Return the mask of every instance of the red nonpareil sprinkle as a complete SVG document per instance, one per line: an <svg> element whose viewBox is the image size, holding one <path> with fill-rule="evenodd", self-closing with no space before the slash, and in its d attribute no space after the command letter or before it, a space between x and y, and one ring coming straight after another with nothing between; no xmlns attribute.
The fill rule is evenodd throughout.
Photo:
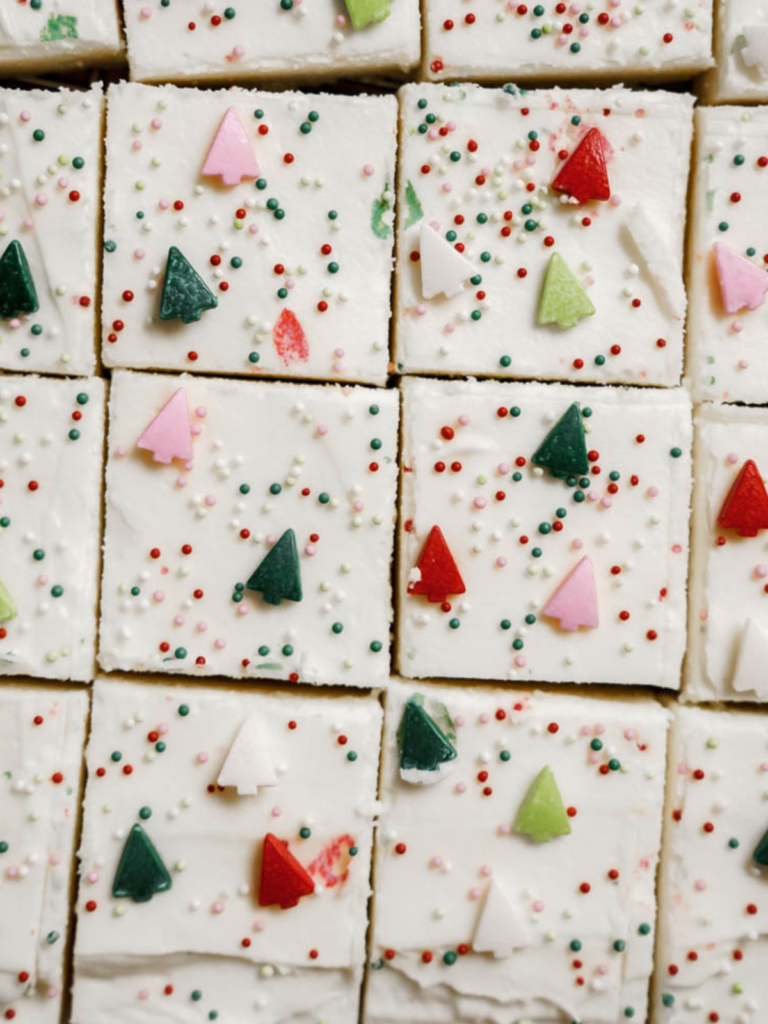
<svg viewBox="0 0 768 1024"><path fill-rule="evenodd" d="M56 771L51 777L51 781L55 784L61 784L64 779L63 773Z"/></svg>
<svg viewBox="0 0 768 1024"><path fill-rule="evenodd" d="M569 806L566 811L566 812L569 817L573 817L577 816L577 808L573 806Z"/></svg>
<svg viewBox="0 0 768 1024"><path fill-rule="evenodd" d="M421 956L422 962L426 964L432 963L433 955L430 951L424 951Z"/></svg>
<svg viewBox="0 0 768 1024"><path fill-rule="evenodd" d="M559 725L555 722L551 722L547 727L548 733L555 735L559 730Z"/></svg>
<svg viewBox="0 0 768 1024"><path fill-rule="evenodd" d="M399 855L403 855L407 852L407 848L406 843L400 842L395 845L395 852Z"/></svg>
<svg viewBox="0 0 768 1024"><path fill-rule="evenodd" d="M97 902L93 900L86 901L85 907L86 911L90 913L94 912L97 908Z"/></svg>
<svg viewBox="0 0 768 1024"><path fill-rule="evenodd" d="M583 894L588 894L591 890L591 885L586 882L582 882L579 887L579 891Z"/></svg>

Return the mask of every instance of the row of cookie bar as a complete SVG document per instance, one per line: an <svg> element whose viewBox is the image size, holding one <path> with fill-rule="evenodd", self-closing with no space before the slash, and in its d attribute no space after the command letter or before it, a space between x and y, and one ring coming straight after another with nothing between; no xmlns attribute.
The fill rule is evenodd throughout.
<svg viewBox="0 0 768 1024"><path fill-rule="evenodd" d="M98 661L105 670L383 686L389 674L392 619L390 569L400 469L396 638L397 669L408 678L451 677L517 681L639 684L677 689L688 640L687 694L693 699L767 700L762 670L768 569L764 563L768 501L760 470L768 427L765 410L701 405L693 463L696 478L690 630L685 635L692 430L690 401L685 389L578 388L554 384L403 380L401 391L114 372L111 383ZM2 453L0 600L1 673L86 681L93 679L100 524L105 382L97 378L71 381L11 376L0 378ZM399 402L402 394L402 451L398 447Z"/></svg>
<svg viewBox="0 0 768 1024"><path fill-rule="evenodd" d="M394 328L398 371L674 386L681 377L686 304L682 261L692 100L672 93L557 89L533 92L407 85L400 95L399 213ZM385 383L390 366L388 344L395 193L396 105L393 98L208 91L123 84L110 89L108 110L102 357L109 367L181 369ZM96 86L85 94L4 90L2 97L11 181L5 195L2 315L7 322L1 360L6 369L93 373L101 94ZM768 283L758 238L768 167L760 136L768 113L725 107L699 109L691 255L688 371L697 399L762 402L768 398L768 362L760 343ZM75 136L81 147L74 156L61 151Z"/></svg>
<svg viewBox="0 0 768 1024"><path fill-rule="evenodd" d="M414 71L422 58L419 1L413 0L271 0L268 4L174 3L169 0L123 0L130 76L141 81L233 82L261 78L323 78L384 72L401 75ZM428 0L424 7L425 48L422 74L433 79L621 78L684 78L712 66L712 0L699 0L687 7L633 8L614 2L598 12L595 5L551 2L529 6L512 0L485 10L467 9L455 0ZM0 34L0 74L15 75L44 70L61 71L73 66L105 66L124 58L116 0L70 0L65 12L40 0L9 5Z"/></svg>
<svg viewBox="0 0 768 1024"><path fill-rule="evenodd" d="M80 846L73 971L67 957L72 860L81 794L80 770L88 701L85 693L8 685L0 687L0 911L0 1011L6 1021L55 1024L65 1001L72 1024L250 1019L291 1024L313 1020L352 1024L359 1019L372 858L375 862L364 1024L492 1020L610 1024L623 1020L667 1022L684 1019L757 1024L768 999L764 967L768 722L764 713L666 709L654 700L390 681L384 725L376 696L128 682L114 677L95 682ZM653 1003L647 1000L657 946ZM656 870L661 862L657 935Z"/></svg>

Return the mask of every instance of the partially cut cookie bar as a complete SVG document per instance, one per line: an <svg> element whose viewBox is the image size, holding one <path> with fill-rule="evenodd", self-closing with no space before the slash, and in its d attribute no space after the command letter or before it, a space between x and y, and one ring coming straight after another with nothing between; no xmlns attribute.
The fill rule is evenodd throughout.
<svg viewBox="0 0 768 1024"><path fill-rule="evenodd" d="M725 1024L758 1024L768 1004L768 981L765 968L768 949L768 905L765 900L768 877L768 719L761 713L714 711L676 706L673 711L659 901L659 925L652 1019L657 1024L673 1024L686 1018Z"/></svg>
<svg viewBox="0 0 768 1024"><path fill-rule="evenodd" d="M121 58L123 50L116 0L56 0L52 3L35 0L3 4L3 16L0 20L0 77L52 71L57 72L74 68L110 66Z"/></svg>
<svg viewBox="0 0 768 1024"><path fill-rule="evenodd" d="M514 88L484 89L477 86L408 85L400 91L401 144L399 152L398 247L395 328L396 361L401 371L675 386L680 380L686 300L682 265L693 99L688 95L657 91L550 89L528 92Z"/></svg>
<svg viewBox="0 0 768 1024"><path fill-rule="evenodd" d="M692 219L688 263L690 310L687 332L687 371L698 399L768 403L768 361L764 341L768 325L768 277L763 236L768 227L768 145L764 139L768 130L768 107L746 108L728 106L696 109L697 134Z"/></svg>
<svg viewBox="0 0 768 1024"><path fill-rule="evenodd" d="M750 0L718 0L714 7L715 15L714 48L716 63L703 79L703 97L709 103L768 102L768 14L764 4Z"/></svg>
<svg viewBox="0 0 768 1024"><path fill-rule="evenodd" d="M27 675L42 678L90 682L94 671L97 593L101 531L101 478L104 437L104 382L100 379L61 380L24 376L4 376L0 378L0 648L0 675Z"/></svg>
<svg viewBox="0 0 768 1024"><path fill-rule="evenodd" d="M243 80L285 78L323 78L384 72L401 75L416 65L420 57L420 23L419 0L281 0L223 6L209 1L192 9L188 4L170 3L150 7L142 0L124 0L128 53L132 78L141 81L180 81L229 83Z"/></svg>
<svg viewBox="0 0 768 1024"><path fill-rule="evenodd" d="M79 810L83 750L88 703L85 691L50 690L7 682L0 686L0 921L0 1014L4 1020L45 1024L58 1024L62 1018L62 1003L67 983L65 957L70 919L70 898L75 837Z"/></svg>
<svg viewBox="0 0 768 1024"><path fill-rule="evenodd" d="M685 646L686 592L690 480L691 406L685 390L578 388L566 385L441 382L410 378L404 381L402 511L399 535L398 665L401 673L412 678L435 677L654 685L677 689Z"/></svg>
<svg viewBox="0 0 768 1024"><path fill-rule="evenodd" d="M103 96L100 83L85 91L0 88L0 368L60 374L92 374L95 367L95 328L97 233L100 214L101 147ZM2 19L32 12L13 3L0 18L0 44L2 43Z"/></svg>
<svg viewBox="0 0 768 1024"><path fill-rule="evenodd" d="M73 1024L143 1023L160 1019L259 1020L296 1024L321 1018L339 1024L356 1024L365 953L370 866L382 713L376 696L320 696L303 693L172 687L166 683L138 684L112 679L96 681L89 747L75 961Z"/></svg>
<svg viewBox="0 0 768 1024"><path fill-rule="evenodd" d="M106 506L106 528L100 633L100 662L105 669L154 671L372 686L384 683L388 675L391 608L390 569L395 515L398 402L396 391L119 373L112 376Z"/></svg>
<svg viewBox="0 0 768 1024"><path fill-rule="evenodd" d="M660 845L666 757L667 713L654 701L642 699L612 700L453 685L391 685L387 692L381 792L382 805L375 864L376 893L364 1024L524 1021L537 1024L567 1021L614 1024L625 1019L646 1020L648 985L653 963L656 871Z"/></svg>
<svg viewBox="0 0 768 1024"><path fill-rule="evenodd" d="M396 102L393 96L355 96L227 90L209 91L120 83L109 88L104 258L103 359L108 366L179 369L385 383L387 378L394 211Z"/></svg>
<svg viewBox="0 0 768 1024"><path fill-rule="evenodd" d="M694 489L688 647L684 696L692 700L768 701L768 674L765 667L768 654L768 534L768 495L764 481L768 440L768 412L763 409L707 404L697 409L694 454Z"/></svg>

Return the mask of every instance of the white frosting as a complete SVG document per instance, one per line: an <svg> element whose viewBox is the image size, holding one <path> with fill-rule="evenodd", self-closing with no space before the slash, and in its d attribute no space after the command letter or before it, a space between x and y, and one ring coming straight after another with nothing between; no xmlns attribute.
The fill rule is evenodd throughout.
<svg viewBox="0 0 768 1024"><path fill-rule="evenodd" d="M99 655L103 668L286 679L295 672L302 681L370 686L385 681L389 670L390 574L397 467L398 394L394 391L119 373L112 376L106 505L107 512ZM180 387L185 390L192 420L195 463L162 465L136 447L137 439L162 406ZM245 584L277 539L293 528L299 553L304 599L270 606L259 593L244 589L241 602L233 601L236 583Z"/></svg>
<svg viewBox="0 0 768 1024"><path fill-rule="evenodd" d="M768 825L768 722L765 715L678 707L674 709L660 891L659 937L653 1007L656 1024L677 1024L697 1020L719 1020L724 1024L757 1024L764 1020L768 1003L765 966L768 961L768 902L766 898L767 873L753 862L753 854Z"/></svg>
<svg viewBox="0 0 768 1024"><path fill-rule="evenodd" d="M4 3L0 12L0 69L6 74L20 75L30 72L110 64L118 58L123 48L118 22L117 3L112 0L53 0L43 3L36 9L29 3Z"/></svg>
<svg viewBox="0 0 768 1024"><path fill-rule="evenodd" d="M764 3L753 0L716 0L715 9L716 13L714 39L716 66L704 76L704 95L707 103L740 102L768 102L768 69L765 65L764 33L768 23L768 11Z"/></svg>
<svg viewBox="0 0 768 1024"><path fill-rule="evenodd" d="M107 139L108 164L105 199L105 239L118 247L104 259L103 356L106 365L281 375L385 383L387 376L396 135L396 103L394 97L312 95L239 90L203 91L122 83L110 88ZM204 312L199 322L161 321L157 315L169 246L177 246L217 297L218 307ZM267 188L257 189L250 178L231 188L200 172L227 109L235 108L248 136ZM306 354L295 347L281 357L274 340L287 310L296 316L306 337ZM277 220L268 204L275 199L286 216ZM380 197L386 197L375 226L373 213ZM235 217L239 209L245 210L245 220Z"/></svg>
<svg viewBox="0 0 768 1024"><path fill-rule="evenodd" d="M632 1006L635 1020L644 1021L654 945L655 879L662 819L667 713L653 701L600 699L461 686L405 686L394 681L387 692L380 819L375 868L376 894L365 1024L448 1021L454 1024L571 1021L616 1024ZM431 787L412 786L400 781L398 731L405 703L414 694L424 695L424 708L445 725L445 711L453 721L457 755L455 776ZM551 767L565 806L575 808L570 833L540 844L513 831L511 823L533 780L544 765ZM512 955L475 952L471 942L499 886L528 934L524 946L516 928ZM599 770L614 758L620 766L604 775ZM442 961L446 951L460 954L451 966Z"/></svg>
<svg viewBox="0 0 768 1024"><path fill-rule="evenodd" d="M0 855L0 1016L34 1024L58 1024L61 1016L65 953L70 914L69 899L87 705L86 693L4 685L0 687L0 841L8 846Z"/></svg>
<svg viewBox="0 0 768 1024"><path fill-rule="evenodd" d="M0 623L0 675L27 675L44 678L89 681L93 678L100 532L102 451L104 438L104 382L97 378L66 380L5 376L0 379L0 475L5 483L0 492L0 578L18 613Z"/></svg>
<svg viewBox="0 0 768 1024"><path fill-rule="evenodd" d="M731 316L724 311L712 247L719 241L744 257L750 247L754 248L752 263L764 270L764 235L768 228L768 168L759 167L758 158L767 155L768 108L719 107L696 110L697 139L688 269L691 302L687 331L687 371L698 399L762 403L768 401L768 356L764 342L768 324L768 301L755 310L743 309ZM742 198L735 203L731 197L735 192ZM744 158L740 166L734 163L735 157ZM727 230L720 230L720 224L728 224Z"/></svg>
<svg viewBox="0 0 768 1024"><path fill-rule="evenodd" d="M125 0L125 19L132 79L141 80L219 80L227 83L238 79L268 78L282 75L314 77L346 73L378 71L406 71L418 63L420 55L420 25L419 0L392 0L388 18L355 31L343 5L335 0L296 0L293 8L285 12L277 0L248 0L230 5L236 12L232 20L223 16L224 8L211 2L193 6L174 2L165 8L148 6L143 0ZM216 26L211 21L212 15L222 19ZM197 27L190 32L190 19Z"/></svg>
<svg viewBox="0 0 768 1024"><path fill-rule="evenodd" d="M691 407L684 390L575 388L567 385L439 382L410 379L404 381L402 515L399 537L399 670L410 677L447 676L463 678L626 683L677 688L684 649L690 477ZM590 486L572 488L532 465L531 457L553 426L575 401L593 412L585 418L587 449L599 452ZM466 586L465 594L449 596L450 613L424 597L406 594L409 574L433 525L440 526ZM595 629L564 630L542 612L557 586L585 555L593 563L600 625ZM559 507L565 510L562 531L541 535L539 525L556 523ZM517 407L521 415L499 417L497 410ZM444 440L442 427L453 429L454 439Z"/></svg>
<svg viewBox="0 0 768 1024"><path fill-rule="evenodd" d="M102 1024L159 1018L194 1022L218 1010L219 1020L252 1020L258 1024L302 1024L317 1014L339 1024L356 1024L365 946L373 818L375 808L381 712L376 698L237 691L136 684L113 679L95 682L82 845L73 1019L78 1024ZM252 797L215 789L218 773L243 722L253 715L261 722L279 784ZM110 895L127 833L140 822L171 875L172 888L143 903ZM273 832L316 880L317 890L290 909L258 906L260 842ZM158 753L155 732L166 749ZM152 815L142 818L138 812L146 806Z"/></svg>
<svg viewBox="0 0 768 1024"><path fill-rule="evenodd" d="M694 502L687 661L684 696L692 700L768 701L764 678L756 680L759 688L746 690L733 684L737 660L748 619L765 629L765 586L768 582L768 534L761 530L756 537L740 537L736 530L719 528L716 524L722 506L745 460L753 459L764 476L768 471L768 411L728 405L703 404L697 411L694 468ZM718 536L725 539L724 545L717 542Z"/></svg>
<svg viewBox="0 0 768 1024"><path fill-rule="evenodd" d="M61 374L92 374L95 366L94 335L95 326L97 226L100 208L102 86L96 83L88 91L60 90L19 90L0 88L0 256L10 242L20 241L28 260L39 303L39 311L12 321L0 320L0 368ZM5 17L32 13L14 3L0 13L0 27ZM32 133L42 131L45 137L37 142ZM73 162L79 156L85 163L79 169ZM35 324L43 328L40 334L31 333Z"/></svg>
<svg viewBox="0 0 768 1024"><path fill-rule="evenodd" d="M395 320L396 360L405 372L476 373L510 377L673 385L680 381L685 305L682 263L689 148L692 129L692 97L660 91L557 89L524 92L463 86L407 85L401 91L401 145L399 153L398 273ZM416 258L423 220L463 249L481 282L448 299L427 297ZM603 137L612 199L575 204L550 187L563 163L558 153L572 153L588 129L597 127ZM569 329L536 323L544 280L553 252L561 255L597 311Z"/></svg>
<svg viewBox="0 0 768 1024"><path fill-rule="evenodd" d="M632 4L569 3L563 14L557 13L554 1L540 5L546 8L544 15L536 15L534 1L525 3L525 13L519 13L517 0L469 9L455 0L426 0L424 74L434 80L479 79L583 79L636 77L682 78L712 66L712 0L692 0L688 3L668 2L647 2ZM597 19L605 11L611 19L604 25ZM464 20L468 12L474 16L471 25ZM541 32L538 38L532 36L534 30ZM580 21L585 13L588 22Z"/></svg>

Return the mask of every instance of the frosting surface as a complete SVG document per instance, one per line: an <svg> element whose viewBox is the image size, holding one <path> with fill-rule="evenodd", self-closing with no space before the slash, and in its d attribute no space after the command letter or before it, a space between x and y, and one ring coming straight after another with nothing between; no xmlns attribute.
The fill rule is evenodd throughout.
<svg viewBox="0 0 768 1024"><path fill-rule="evenodd" d="M70 889L88 700L85 692L0 685L0 921L0 1012L7 1021L16 1018L36 1024L58 1024L61 1016L65 953L70 914Z"/></svg>
<svg viewBox="0 0 768 1024"><path fill-rule="evenodd" d="M686 641L685 630L692 410L685 390L582 388L563 385L405 380L399 568L398 667L408 677L448 676L461 678L640 684L677 688ZM440 527L461 579L447 573L444 556L436 562L447 576L423 593L416 570L432 526ZM559 467L551 454L561 444L572 445L571 459L581 451L582 465L565 460L562 478L550 474Z"/></svg>
<svg viewBox="0 0 768 1024"><path fill-rule="evenodd" d="M387 679L391 611L390 568L395 509L398 394L392 391L115 372L112 376L107 476L105 552L101 612L99 661L105 669L271 678L370 686ZM180 389L183 393L181 426L193 451L193 461L156 461L158 455L175 456L174 439L154 417ZM157 423L154 441L147 427Z"/></svg>
<svg viewBox="0 0 768 1024"><path fill-rule="evenodd" d="M768 102L768 56L765 33L768 28L768 13L762 3L756 3L752 0L716 0L715 7L716 12L714 38L715 65L704 77L704 95L707 103Z"/></svg>
<svg viewBox="0 0 768 1024"><path fill-rule="evenodd" d="M558 89L527 91L460 86L408 85L400 91L401 145L399 154L398 245L395 333L397 365L404 371L622 383L676 385L680 378L686 301L682 265L689 149L692 130L692 96L661 91ZM467 264L457 283L444 271L441 280L450 290L431 298L421 238L426 226L435 229L449 252L460 252Z"/></svg>
<svg viewBox="0 0 768 1024"><path fill-rule="evenodd" d="M81 861L73 1019L78 1024L161 1019L190 1021L214 1014L275 1024L302 1023L318 1012L341 1024L356 1022L365 944L373 817L375 810L381 710L375 697L306 695L135 684L112 678L95 682ZM170 876L171 886L142 902L112 895L125 840L136 823L149 837ZM259 906L261 849L265 835L274 834L309 873L316 890L288 908ZM247 797L216 783L244 722L255 719L260 731L259 756L274 768L276 782Z"/></svg>
<svg viewBox="0 0 768 1024"><path fill-rule="evenodd" d="M3 482L0 499L0 675L21 675L86 682L93 679L101 512L101 470L104 435L104 382L100 379L61 380L24 376L0 377L0 472Z"/></svg>
<svg viewBox="0 0 768 1024"><path fill-rule="evenodd" d="M102 86L96 83L86 91L0 88L0 257L13 241L22 244L36 294L36 312L18 315L15 309L0 319L0 368L61 374L93 374L95 367L94 331L95 327L97 226L100 208ZM31 13L26 7L10 4L12 18Z"/></svg>
<svg viewBox="0 0 768 1024"><path fill-rule="evenodd" d="M364 1024L428 1021L548 1024L576 1020L591 1024L613 1024L630 1016L644 1022L654 946L655 874L659 853L666 754L667 713L650 700L609 700L467 686L404 685L393 682L387 691L381 794L382 804L375 864L376 894ZM451 736L457 753L450 776L431 785L410 784L401 778L398 734L406 703L416 699ZM540 770L548 765L558 787L570 831L541 843L518 831L517 813Z"/></svg>
<svg viewBox="0 0 768 1024"><path fill-rule="evenodd" d="M4 5L0 21L0 68L6 73L21 73L31 70L56 69L73 65L80 67L112 62L120 53L123 46L119 28L116 0L53 0L39 5L9 3Z"/></svg>

